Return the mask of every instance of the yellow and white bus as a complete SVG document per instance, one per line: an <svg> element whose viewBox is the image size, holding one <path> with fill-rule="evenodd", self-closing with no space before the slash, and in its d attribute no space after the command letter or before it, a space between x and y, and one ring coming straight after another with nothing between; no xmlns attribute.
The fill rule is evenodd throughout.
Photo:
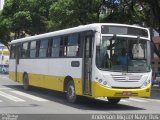
<svg viewBox="0 0 160 120"><path fill-rule="evenodd" d="M95 24L84 25L76 27L43 34L19 39L11 41L11 45L9 67L9 76L12 80L23 83L24 88L26 89L30 86L35 86L64 92L66 93L66 97L69 102L74 102L77 100L77 96L86 96L94 98L101 97L107 97L110 103L118 103L121 98L136 97L150 97L151 81L151 76L150 53L150 34L149 29L137 26L120 24L102 23L93 23ZM122 49L125 50L127 56L122 62L123 57L119 57Z"/></svg>

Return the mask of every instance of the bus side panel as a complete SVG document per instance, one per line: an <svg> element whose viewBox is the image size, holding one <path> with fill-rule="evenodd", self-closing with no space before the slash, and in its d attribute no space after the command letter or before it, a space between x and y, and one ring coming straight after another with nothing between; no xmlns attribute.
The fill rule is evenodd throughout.
<svg viewBox="0 0 160 120"><path fill-rule="evenodd" d="M9 77L10 79L15 81L16 77L15 76L15 72L11 71L9 71Z"/></svg>
<svg viewBox="0 0 160 120"><path fill-rule="evenodd" d="M9 77L10 79L15 81L16 80L15 71L15 59L10 59L9 62Z"/></svg>
<svg viewBox="0 0 160 120"><path fill-rule="evenodd" d="M20 82L24 81L23 80L23 74L26 73L28 74L29 80L29 85L40 87L43 87L44 89L45 85L45 79L44 75L47 75L48 69L48 59L20 59L19 68L19 73L20 71L19 78Z"/></svg>
<svg viewBox="0 0 160 120"><path fill-rule="evenodd" d="M62 91L64 91L63 87L64 83L64 81L65 77L63 76L57 76L49 75L35 74L29 73L29 80L30 78L29 82L30 82L29 84L33 86L45 88L53 90ZM78 95L82 95L82 83L81 79L77 78L73 78L75 84L76 94Z"/></svg>
<svg viewBox="0 0 160 120"><path fill-rule="evenodd" d="M49 59L21 59L20 62L19 66L20 65L18 73L19 73L19 81L22 82L23 80L23 73L27 72L29 79L29 85L55 90L60 91L64 91L64 80L66 76L70 76L74 80L76 92L77 95L82 95L82 83L81 79L82 71L82 59L80 58L51 58ZM71 64L72 61L79 61L79 66L77 67L72 67Z"/></svg>
<svg viewBox="0 0 160 120"><path fill-rule="evenodd" d="M82 74L82 58L54 58L56 59L52 58L54 59L49 59L48 66L49 66L48 69L48 74L54 76L58 76L53 79L56 81L58 88L59 91L64 91L64 80L66 76L70 76L74 81L76 90L76 94L81 95L82 95L82 80L81 82ZM76 67L71 64L74 61L79 62L79 65ZM51 85L48 84L51 82L47 82L47 87Z"/></svg>

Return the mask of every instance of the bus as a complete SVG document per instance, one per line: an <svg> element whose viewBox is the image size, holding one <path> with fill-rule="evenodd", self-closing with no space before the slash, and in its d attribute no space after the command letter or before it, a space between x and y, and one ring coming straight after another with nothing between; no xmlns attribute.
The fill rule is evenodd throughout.
<svg viewBox="0 0 160 120"><path fill-rule="evenodd" d="M101 97L107 98L109 103L117 104L122 98L137 97L149 97L151 89L151 78L152 74L151 65L151 61L150 32L148 28L141 27L132 25L121 24L105 23L92 23L94 24L83 25L76 27L66 29L47 33L28 37L15 40L11 41L10 46L9 76L9 78L15 81L23 84L24 89L28 89L30 86L34 86L63 92L66 94L67 101L72 102L76 102L79 96L84 96L89 97L94 99ZM121 64L118 60L122 49L125 49L126 56L125 64Z"/></svg>

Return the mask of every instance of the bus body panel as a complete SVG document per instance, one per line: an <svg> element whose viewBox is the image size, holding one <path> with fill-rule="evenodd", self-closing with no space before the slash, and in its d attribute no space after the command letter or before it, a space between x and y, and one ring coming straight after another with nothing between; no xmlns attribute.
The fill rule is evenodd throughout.
<svg viewBox="0 0 160 120"><path fill-rule="evenodd" d="M63 59L55 59L49 58L51 59L31 59L25 60L27 59L22 59L18 62L20 62L18 73L19 75L19 77L17 82L23 83L23 77L24 73L27 73L29 78L29 83L30 85L44 88L61 91L64 91L64 80L66 76L70 76L73 78L75 85L76 89L76 93L79 95L82 95L82 82L81 78L82 73L80 72L82 68L82 60L81 58L77 58L67 59L69 58ZM16 80L15 79L14 65L12 66L10 66L10 70L9 75L10 79ZM72 67L71 64L72 61L79 61L80 65L79 67ZM10 60L10 63L14 63L16 61L14 60ZM63 72L58 72L61 71Z"/></svg>
<svg viewBox="0 0 160 120"><path fill-rule="evenodd" d="M141 29L147 30L148 32L148 37L145 38L145 40L149 40L150 38L150 34L148 29L142 27L126 25L118 24L106 24L100 23L102 24L92 24L58 31L44 34L15 40L11 42L11 45L14 44L33 41L33 40L37 40L45 38L55 37L56 36L60 36L88 31L93 31L94 34L93 45L91 49L93 50L91 61L87 60L92 63L91 67L92 71L91 72L91 93L87 95L88 94L84 94L84 80L85 82L84 75L84 60L83 56L82 54L81 58L68 57L68 58L64 56L61 58L62 57L56 58L49 57L44 58L22 59L20 57L19 63L17 69L17 79L15 71L16 67L16 63L15 59L10 59L9 74L10 79L23 83L23 77L24 73L27 73L29 78L29 85L45 88L64 92L64 81L67 76L70 76L73 80L74 82L76 95L83 95L91 97L128 97L132 96L141 97L149 97L150 95L150 91L151 85L149 82L151 78L151 69L149 72L139 73L130 73L136 76L140 76L142 77L138 80L140 81L133 82L121 81L122 82L117 81L114 79L114 75L123 75L124 72L120 71L121 72L114 72L102 70L98 69L96 65L96 46L101 43L101 26L104 25L120 26L131 27L135 27ZM79 62L79 66L77 67L71 65L73 61ZM108 85L104 85L98 81L101 80L106 80ZM147 84L144 88L143 85L147 80ZM127 36L128 38L134 36ZM127 93L128 91L128 94L124 94L122 93ZM114 36L113 33L112 36Z"/></svg>
<svg viewBox="0 0 160 120"><path fill-rule="evenodd" d="M152 84L150 84L144 88L138 88L134 89L130 88L129 90L129 88L127 89L123 88L125 89L120 88L122 89L111 88L107 88L106 86L101 85L98 83L93 81L93 87L92 85L93 89L92 87L93 91L93 97L122 97L120 98L127 97L133 97L131 96L136 97L150 97L151 85ZM128 94L123 95L126 91L127 94L127 92L130 94L126 95Z"/></svg>

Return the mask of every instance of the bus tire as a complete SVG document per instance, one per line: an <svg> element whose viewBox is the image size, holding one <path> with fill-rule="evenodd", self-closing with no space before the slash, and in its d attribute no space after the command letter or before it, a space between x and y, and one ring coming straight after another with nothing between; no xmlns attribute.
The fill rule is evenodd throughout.
<svg viewBox="0 0 160 120"><path fill-rule="evenodd" d="M111 98L109 97L107 98L109 103L112 104L118 104L120 102L121 98Z"/></svg>
<svg viewBox="0 0 160 120"><path fill-rule="evenodd" d="M28 74L26 72L23 76L23 86L24 90L29 90L29 81Z"/></svg>
<svg viewBox="0 0 160 120"><path fill-rule="evenodd" d="M66 88L66 97L67 101L71 103L75 103L77 98L75 91L75 88L74 83L71 79L70 81L68 81Z"/></svg>

